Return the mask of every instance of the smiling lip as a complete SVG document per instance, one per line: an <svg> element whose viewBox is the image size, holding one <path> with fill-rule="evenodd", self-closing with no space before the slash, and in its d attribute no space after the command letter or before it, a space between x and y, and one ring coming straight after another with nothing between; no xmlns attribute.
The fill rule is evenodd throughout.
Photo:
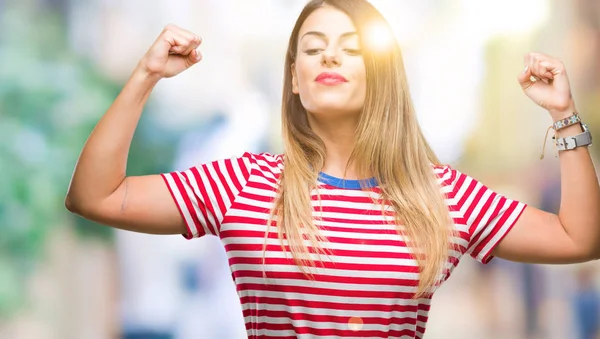
<svg viewBox="0 0 600 339"><path fill-rule="evenodd" d="M343 83L348 82L348 80L341 75L337 73L333 72L324 72L320 74L315 78L315 81L321 84L329 86L337 85Z"/></svg>

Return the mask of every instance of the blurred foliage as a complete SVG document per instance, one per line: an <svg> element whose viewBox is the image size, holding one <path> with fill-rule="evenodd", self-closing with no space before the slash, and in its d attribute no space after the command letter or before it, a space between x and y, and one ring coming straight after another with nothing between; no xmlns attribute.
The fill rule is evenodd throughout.
<svg viewBox="0 0 600 339"><path fill-rule="evenodd" d="M0 27L5 34L0 35L0 108L0 204L0 320L12 314L24 303L26 279L37 260L50 233L66 225L75 225L80 235L110 238L111 229L68 214L64 207L64 198L75 163L82 146L98 120L117 95L121 86L101 74L91 61L85 59L69 50L65 21L58 12L24 3L15 2L2 8L0 15ZM156 173L168 170L164 166L171 163L175 142L147 113L140 123L130 155L128 174Z"/></svg>

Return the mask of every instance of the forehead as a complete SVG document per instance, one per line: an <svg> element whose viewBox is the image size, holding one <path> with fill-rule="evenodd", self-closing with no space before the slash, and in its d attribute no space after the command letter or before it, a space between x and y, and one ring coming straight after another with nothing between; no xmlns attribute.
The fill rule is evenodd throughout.
<svg viewBox="0 0 600 339"><path fill-rule="evenodd" d="M319 8L313 12L307 17L300 30L299 35L301 38L306 32L313 31L321 32L328 36L333 37L348 32L356 31L355 25L350 18L343 12L333 7L325 5Z"/></svg>

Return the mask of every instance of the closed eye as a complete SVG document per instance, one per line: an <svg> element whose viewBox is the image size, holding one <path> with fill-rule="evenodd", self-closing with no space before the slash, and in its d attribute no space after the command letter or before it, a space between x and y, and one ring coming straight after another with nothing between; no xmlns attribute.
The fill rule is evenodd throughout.
<svg viewBox="0 0 600 339"><path fill-rule="evenodd" d="M360 55L362 54L362 50L360 49L344 49L344 51L350 55Z"/></svg>
<svg viewBox="0 0 600 339"><path fill-rule="evenodd" d="M317 49L308 49L303 52L309 55L314 55L318 54L318 53L323 51L325 49L319 49L321 48Z"/></svg>

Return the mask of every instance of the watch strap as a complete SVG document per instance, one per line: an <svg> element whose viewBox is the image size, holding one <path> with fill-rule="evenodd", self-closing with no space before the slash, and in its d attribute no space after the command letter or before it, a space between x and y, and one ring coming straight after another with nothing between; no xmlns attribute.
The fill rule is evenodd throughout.
<svg viewBox="0 0 600 339"><path fill-rule="evenodd" d="M592 144L592 139L591 134L589 130L585 124L581 124L584 131L578 135L561 138L555 138L556 146L558 151L571 150L583 146L587 146Z"/></svg>

